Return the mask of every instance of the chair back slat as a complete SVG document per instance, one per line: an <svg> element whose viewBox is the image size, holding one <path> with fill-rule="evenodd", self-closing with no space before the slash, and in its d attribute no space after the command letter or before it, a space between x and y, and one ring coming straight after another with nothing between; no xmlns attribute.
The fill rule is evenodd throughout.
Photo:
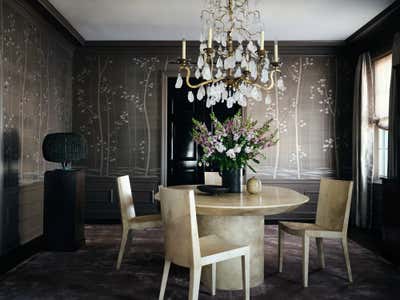
<svg viewBox="0 0 400 300"><path fill-rule="evenodd" d="M123 225L128 223L128 221L136 216L133 201L129 176L125 175L117 178L117 182L120 205L121 219Z"/></svg>
<svg viewBox="0 0 400 300"><path fill-rule="evenodd" d="M185 267L191 267L195 262L199 261L200 253L200 249L198 232L195 205L194 194L194 190L181 190L161 187L160 192L161 213L163 221L165 241L164 240L166 258L175 264Z"/></svg>
<svg viewBox="0 0 400 300"><path fill-rule="evenodd" d="M316 220L316 224L324 227L330 230L341 231L347 232L351 201L353 185L352 181L337 180L324 178L321 178Z"/></svg>

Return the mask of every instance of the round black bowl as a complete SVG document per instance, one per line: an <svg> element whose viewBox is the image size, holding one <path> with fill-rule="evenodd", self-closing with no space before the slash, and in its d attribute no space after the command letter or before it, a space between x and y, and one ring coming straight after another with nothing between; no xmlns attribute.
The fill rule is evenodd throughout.
<svg viewBox="0 0 400 300"><path fill-rule="evenodd" d="M196 187L198 188L197 189L202 192L209 194L216 194L225 193L229 192L229 188L224 186L212 185L200 185Z"/></svg>

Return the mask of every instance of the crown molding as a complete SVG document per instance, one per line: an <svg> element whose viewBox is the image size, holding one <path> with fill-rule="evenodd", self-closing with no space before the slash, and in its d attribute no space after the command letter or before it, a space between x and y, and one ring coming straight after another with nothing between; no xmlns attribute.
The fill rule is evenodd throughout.
<svg viewBox="0 0 400 300"><path fill-rule="evenodd" d="M400 0L397 0L394 2L380 13L355 32L345 40L345 44L353 44L368 37L371 33L375 31L393 16L396 14L400 13Z"/></svg>
<svg viewBox="0 0 400 300"><path fill-rule="evenodd" d="M85 44L85 40L82 36L70 23L48 0L35 0L30 2L39 12L45 15L50 22L54 25L61 31L62 31L68 35L72 41L74 41L77 45L84 46Z"/></svg>
<svg viewBox="0 0 400 300"><path fill-rule="evenodd" d="M165 53L174 54L180 54L181 45L181 41L86 41L84 47L80 48L84 51L109 52L145 52L149 54ZM292 54L295 55L301 54L308 55L332 55L337 54L344 45L344 41L281 41L279 44L280 53L288 55ZM199 41L187 41L187 49L190 51L198 50L199 46ZM272 51L273 49L273 41L265 41L265 49Z"/></svg>

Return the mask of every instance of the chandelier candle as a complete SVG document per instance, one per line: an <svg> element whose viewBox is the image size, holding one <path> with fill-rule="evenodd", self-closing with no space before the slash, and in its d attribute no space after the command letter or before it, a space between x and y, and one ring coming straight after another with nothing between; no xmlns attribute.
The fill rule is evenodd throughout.
<svg viewBox="0 0 400 300"><path fill-rule="evenodd" d="M273 45L274 53L271 59L264 47L264 32L259 11L250 9L249 4L250 0L207 0L205 9L201 12L202 30L199 51L197 61L191 63L186 57L186 42L182 40L182 58L178 61L180 71L186 71L185 80L188 87L194 89L199 89L196 96L199 101L205 99L208 108L218 103L225 103L228 109L235 104L246 106L249 100L262 101L264 97L269 97L261 92L263 91L267 93L276 85L280 89L285 89L281 76L274 76L280 74L280 66L277 41ZM182 76L179 72L175 88L180 88L182 84ZM194 85L189 81L194 68L194 76L200 82ZM189 101L193 101L193 92L187 96Z"/></svg>
<svg viewBox="0 0 400 300"><path fill-rule="evenodd" d="M184 38L182 41L182 60L186 60L186 41Z"/></svg>
<svg viewBox="0 0 400 300"><path fill-rule="evenodd" d="M212 28L209 28L208 35L208 48L210 48L211 50L212 46Z"/></svg>
<svg viewBox="0 0 400 300"><path fill-rule="evenodd" d="M264 31L261 31L260 38L260 50L264 50Z"/></svg>
<svg viewBox="0 0 400 300"><path fill-rule="evenodd" d="M274 59L277 63L279 61L278 50L278 41L275 40L274 43Z"/></svg>

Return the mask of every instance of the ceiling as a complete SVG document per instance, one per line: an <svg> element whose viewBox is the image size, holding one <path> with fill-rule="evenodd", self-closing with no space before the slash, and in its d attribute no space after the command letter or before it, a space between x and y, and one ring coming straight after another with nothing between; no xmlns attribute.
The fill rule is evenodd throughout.
<svg viewBox="0 0 400 300"><path fill-rule="evenodd" d="M86 40L179 40L183 38L190 40L198 40L200 32L200 12L206 0L67 0L49 0L53 5ZM260 11L264 25L266 40L344 40L396 0L250 0L250 5Z"/></svg>

